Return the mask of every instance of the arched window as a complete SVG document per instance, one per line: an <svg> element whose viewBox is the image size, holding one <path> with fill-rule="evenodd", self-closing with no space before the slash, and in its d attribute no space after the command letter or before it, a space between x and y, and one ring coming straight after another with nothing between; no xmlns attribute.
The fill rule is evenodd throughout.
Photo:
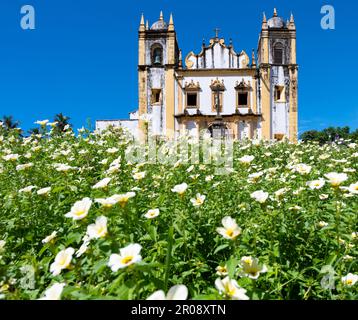
<svg viewBox="0 0 358 320"><path fill-rule="evenodd" d="M163 50L161 46L159 45L154 45L152 48L152 64L155 65L162 65L163 57Z"/></svg>
<svg viewBox="0 0 358 320"><path fill-rule="evenodd" d="M283 58L284 48L282 44L281 43L277 43L274 47L274 64L283 64Z"/></svg>

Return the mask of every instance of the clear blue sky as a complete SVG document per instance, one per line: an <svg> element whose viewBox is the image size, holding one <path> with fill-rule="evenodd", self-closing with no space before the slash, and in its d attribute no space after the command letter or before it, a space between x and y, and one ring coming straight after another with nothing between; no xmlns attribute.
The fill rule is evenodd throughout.
<svg viewBox="0 0 358 320"><path fill-rule="evenodd" d="M137 108L137 32L142 11L151 24L158 19L160 10L164 11L164 17L167 21L172 11L179 42L184 56L190 51L199 52L203 37L207 40L214 35L213 28L218 27L222 30L220 34L228 40L232 38L236 51L245 50L249 52L257 46L263 11L271 18L275 6L280 16L287 18L292 10L295 16L298 36L299 90L299 132L311 129L321 129L325 127L349 125L354 129L358 127L357 76L356 60L358 49L358 37L355 29L358 18L358 5L356 1L329 0L323 1L316 0L230 1L226 0L214 1L173 0L159 1L132 0L127 2L116 0L0 0L0 116L10 114L21 123L21 127L26 130L34 126L34 121L48 118L52 119L54 114L61 112L70 117L76 128L86 124L86 118L97 119L126 118L129 111ZM23 31L20 27L20 7L26 4L34 5L36 12L36 30ZM326 31L320 27L321 16L320 11L323 4L332 4L336 11L336 30Z"/></svg>

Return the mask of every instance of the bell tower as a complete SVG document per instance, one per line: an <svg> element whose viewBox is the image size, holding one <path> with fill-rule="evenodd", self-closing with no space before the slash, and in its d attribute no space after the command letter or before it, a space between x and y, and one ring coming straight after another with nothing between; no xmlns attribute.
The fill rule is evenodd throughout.
<svg viewBox="0 0 358 320"><path fill-rule="evenodd" d="M175 29L172 14L168 24L164 20L163 13L161 12L158 20L149 27L149 22L144 23L144 16L142 15L139 28L139 58L138 62L139 100L139 114L140 118L139 125L140 129L145 128L144 121L140 119L142 115L147 114L151 117L151 124L149 129L153 135L161 135L172 136L174 132L175 91L175 80L174 75L175 69L179 67L179 51Z"/></svg>
<svg viewBox="0 0 358 320"><path fill-rule="evenodd" d="M296 27L292 13L289 21L285 22L283 18L279 17L276 8L272 18L267 20L264 14L259 42L258 54L259 80L259 86L260 90L259 103L262 116L262 135L264 139L274 139L279 140L286 138L293 142L297 142L297 118L298 96L298 66L296 60Z"/></svg>

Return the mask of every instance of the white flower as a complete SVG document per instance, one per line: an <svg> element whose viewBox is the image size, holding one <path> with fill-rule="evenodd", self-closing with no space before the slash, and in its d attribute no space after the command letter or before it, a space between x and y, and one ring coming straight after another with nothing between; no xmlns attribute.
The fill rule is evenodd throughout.
<svg viewBox="0 0 358 320"><path fill-rule="evenodd" d="M226 239L234 240L241 232L241 228L239 227L238 226L235 220L229 216L227 216L222 219L222 225L225 227L219 227L216 229L219 234L220 234Z"/></svg>
<svg viewBox="0 0 358 320"><path fill-rule="evenodd" d="M109 148L105 151L107 151L107 153L112 154L116 153L120 150L114 147L113 148Z"/></svg>
<svg viewBox="0 0 358 320"><path fill-rule="evenodd" d="M72 206L71 211L66 214L65 217L72 218L75 220L79 220L84 218L87 216L92 204L92 200L86 197L87 198L81 199L83 200L78 201Z"/></svg>
<svg viewBox="0 0 358 320"><path fill-rule="evenodd" d="M328 223L324 221L320 221L318 224L319 227L323 228L328 226Z"/></svg>
<svg viewBox="0 0 358 320"><path fill-rule="evenodd" d="M253 173L248 176L250 182L253 181L251 182L256 182L263 174L263 172L255 172L257 173Z"/></svg>
<svg viewBox="0 0 358 320"><path fill-rule="evenodd" d="M150 295L146 300L186 300L188 295L188 290L186 286L184 285L176 285L172 287L171 287L168 292L166 296L164 292L165 291L159 290Z"/></svg>
<svg viewBox="0 0 358 320"><path fill-rule="evenodd" d="M201 195L199 192L196 196L196 198L190 199L190 200L193 205L193 206L197 207L201 206L204 202L206 198L206 196L205 195Z"/></svg>
<svg viewBox="0 0 358 320"><path fill-rule="evenodd" d="M26 187L22 189L21 189L17 192L22 193L31 193L34 188L36 188L36 186L30 186Z"/></svg>
<svg viewBox="0 0 358 320"><path fill-rule="evenodd" d="M228 274L228 270L226 265L224 266L220 266L216 267L216 274L220 276L227 276Z"/></svg>
<svg viewBox="0 0 358 320"><path fill-rule="evenodd" d="M329 196L326 194L322 194L320 195L319 196L320 200L324 200L328 199Z"/></svg>
<svg viewBox="0 0 358 320"><path fill-rule="evenodd" d="M137 172L133 174L133 179L138 180L140 180L144 178L146 174L146 172Z"/></svg>
<svg viewBox="0 0 358 320"><path fill-rule="evenodd" d="M110 167L106 172L106 173L111 174L118 172L120 169L120 164L115 164L117 165L111 165Z"/></svg>
<svg viewBox="0 0 358 320"><path fill-rule="evenodd" d="M211 181L214 177L213 175L210 175L205 177L205 181L207 182Z"/></svg>
<svg viewBox="0 0 358 320"><path fill-rule="evenodd" d="M130 198L132 198L136 195L135 192L126 192L128 193L117 195L113 195L111 198L115 201L121 205L121 207L124 207Z"/></svg>
<svg viewBox="0 0 358 320"><path fill-rule="evenodd" d="M33 165L32 163L29 163L25 164L17 165L16 168L17 171L22 171L27 169L33 166Z"/></svg>
<svg viewBox="0 0 358 320"><path fill-rule="evenodd" d="M58 122L56 120L55 122L47 123L47 125L53 128L57 126Z"/></svg>
<svg viewBox="0 0 358 320"><path fill-rule="evenodd" d="M105 198L101 198L95 199L95 202L100 204L104 207L106 208L110 208L114 206L114 205L118 203L118 202L117 198L112 196L113 197Z"/></svg>
<svg viewBox="0 0 358 320"><path fill-rule="evenodd" d="M112 270L114 272L118 271L118 269L124 268L128 266L137 262L140 262L142 259L140 252L142 247L138 244L131 244L121 249L119 254L112 254L110 257L108 265Z"/></svg>
<svg viewBox="0 0 358 320"><path fill-rule="evenodd" d="M308 185L310 189L314 190L315 189L321 189L325 184L325 180L323 179L317 179L319 180L315 180L307 182L307 186Z"/></svg>
<svg viewBox="0 0 358 320"><path fill-rule="evenodd" d="M105 216L101 216L97 218L95 224L92 224L87 227L87 233L90 239L96 239L105 237L107 234L107 219Z"/></svg>
<svg viewBox="0 0 358 320"><path fill-rule="evenodd" d="M216 279L215 284L216 287L219 292L230 298L234 300L249 300L249 298L246 294L246 290L240 287L236 281L229 278L230 277L225 277L224 279L220 279L220 278Z"/></svg>
<svg viewBox="0 0 358 320"><path fill-rule="evenodd" d="M45 291L44 297L43 297L38 300L60 300L63 289L66 284L64 283L55 283L49 288Z"/></svg>
<svg viewBox="0 0 358 320"><path fill-rule="evenodd" d="M172 188L171 191L180 194L178 195L183 195L188 187L189 186L185 183L184 183L177 185Z"/></svg>
<svg viewBox="0 0 358 320"><path fill-rule="evenodd" d="M48 194L51 190L51 187L48 187L40 189L37 191L38 196L39 195L44 195Z"/></svg>
<svg viewBox="0 0 358 320"><path fill-rule="evenodd" d="M254 156L246 155L242 157L237 160L244 164L249 164L253 161L255 157Z"/></svg>
<svg viewBox="0 0 358 320"><path fill-rule="evenodd" d="M275 192L275 196L276 198L280 198L283 194L287 192L287 189L286 188L282 188L280 189Z"/></svg>
<svg viewBox="0 0 358 320"><path fill-rule="evenodd" d="M358 280L358 275L357 275L350 273L349 274L341 278L342 283L346 286L353 286Z"/></svg>
<svg viewBox="0 0 358 320"><path fill-rule="evenodd" d="M67 172L67 171L75 169L75 168L70 166L66 164L55 164L54 166L57 171L62 172Z"/></svg>
<svg viewBox="0 0 358 320"><path fill-rule="evenodd" d="M312 167L308 165L301 163L302 164L298 164L293 167L294 171L295 171L302 175L309 174L311 171Z"/></svg>
<svg viewBox="0 0 358 320"><path fill-rule="evenodd" d="M358 232L352 232L351 236L353 240L357 239L358 237Z"/></svg>
<svg viewBox="0 0 358 320"><path fill-rule="evenodd" d="M259 202L260 203L265 203L269 195L268 193L261 190L257 191L256 191L251 194L251 198L252 198Z"/></svg>
<svg viewBox="0 0 358 320"><path fill-rule="evenodd" d="M268 271L265 265L261 266L258 263L258 259L254 258L250 256L245 256L241 258L240 263L240 264L242 268L242 275L246 276L252 279L256 279L259 277L260 273L264 273Z"/></svg>
<svg viewBox="0 0 358 320"><path fill-rule="evenodd" d="M92 189L101 189L107 187L109 183L111 180L111 178L105 178L103 179L93 186Z"/></svg>
<svg viewBox="0 0 358 320"><path fill-rule="evenodd" d="M57 231L53 231L55 232L51 232L53 233L42 240L42 243L48 243L52 241L57 235Z"/></svg>
<svg viewBox="0 0 358 320"><path fill-rule="evenodd" d="M17 158L21 157L17 154L9 154L5 156L3 156L3 159L6 161L15 161L19 159Z"/></svg>
<svg viewBox="0 0 358 320"><path fill-rule="evenodd" d="M325 174L325 176L328 180L328 181L333 187L337 187L341 185L342 183L348 179L348 177L346 173L342 173L330 172L332 173Z"/></svg>
<svg viewBox="0 0 358 320"><path fill-rule="evenodd" d="M55 261L51 264L50 268L50 272L55 276L60 274L62 270L68 268L70 264L75 250L70 247L66 249L59 252L56 256Z"/></svg>
<svg viewBox="0 0 358 320"><path fill-rule="evenodd" d="M358 182L357 182L353 184L351 184L348 188L349 192L353 194L358 194Z"/></svg>
<svg viewBox="0 0 358 320"><path fill-rule="evenodd" d="M50 121L46 119L47 120L39 120L34 123L39 125L43 126L47 126L45 125Z"/></svg>
<svg viewBox="0 0 358 320"><path fill-rule="evenodd" d="M78 258L82 256L88 249L89 240L86 239L82 244L80 248L76 251L76 257Z"/></svg>
<svg viewBox="0 0 358 320"><path fill-rule="evenodd" d="M150 209L152 210L148 210L148 211L144 216L149 219L152 219L158 216L160 212L159 209Z"/></svg>

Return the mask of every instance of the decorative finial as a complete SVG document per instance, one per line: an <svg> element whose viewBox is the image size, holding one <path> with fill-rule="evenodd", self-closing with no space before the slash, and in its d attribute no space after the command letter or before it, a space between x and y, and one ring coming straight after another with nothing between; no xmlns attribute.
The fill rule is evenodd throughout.
<svg viewBox="0 0 358 320"><path fill-rule="evenodd" d="M146 30L149 30L149 22L150 21L146 20Z"/></svg>
<svg viewBox="0 0 358 320"><path fill-rule="evenodd" d="M206 46L205 39L204 37L202 40L202 46L205 47Z"/></svg>
<svg viewBox="0 0 358 320"><path fill-rule="evenodd" d="M265 12L264 11L263 15L262 30L267 30L268 28L267 20Z"/></svg>
<svg viewBox="0 0 358 320"><path fill-rule="evenodd" d="M277 10L278 9L274 8L274 17L277 17L278 15Z"/></svg>
<svg viewBox="0 0 358 320"><path fill-rule="evenodd" d="M145 31L144 16L144 15L142 12L140 23L139 31Z"/></svg>
<svg viewBox="0 0 358 320"><path fill-rule="evenodd" d="M255 67L256 65L255 55L255 51L256 50L252 49L252 66Z"/></svg>
<svg viewBox="0 0 358 320"><path fill-rule="evenodd" d="M232 38L230 38L229 41L229 46L232 46Z"/></svg>
<svg viewBox="0 0 358 320"><path fill-rule="evenodd" d="M160 10L160 15L159 20L162 21L164 20L163 16L163 12L161 11Z"/></svg>
<svg viewBox="0 0 358 320"><path fill-rule="evenodd" d="M291 11L290 23L294 23L294 21L295 23L293 14Z"/></svg>
<svg viewBox="0 0 358 320"><path fill-rule="evenodd" d="M215 34L215 38L218 39L218 34L220 31L220 29L219 28L215 28L214 30Z"/></svg>
<svg viewBox="0 0 358 320"><path fill-rule="evenodd" d="M168 31L174 31L174 25L172 13L171 12L170 17L168 29Z"/></svg>

